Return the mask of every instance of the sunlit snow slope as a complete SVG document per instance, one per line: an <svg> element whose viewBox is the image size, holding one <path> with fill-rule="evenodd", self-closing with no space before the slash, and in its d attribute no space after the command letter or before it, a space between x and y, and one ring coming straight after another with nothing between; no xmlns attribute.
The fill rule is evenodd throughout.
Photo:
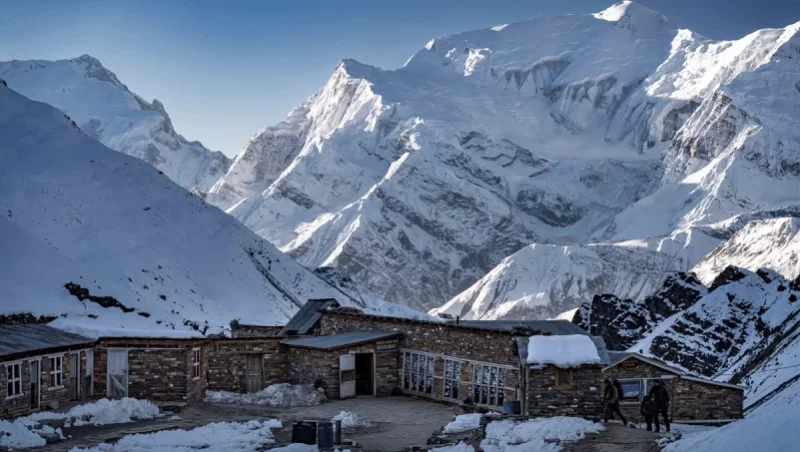
<svg viewBox="0 0 800 452"><path fill-rule="evenodd" d="M314 275L227 215L197 198L145 163L107 148L82 132L64 113L49 105L29 100L0 83L0 202L0 285L5 289L0 298L0 315L24 315L57 317L56 326L89 334L163 335L221 332L232 319L265 324L284 324L309 297L335 297L342 303L384 313L416 315L406 308L388 305L373 297L356 299Z"/></svg>
<svg viewBox="0 0 800 452"><path fill-rule="evenodd" d="M195 189L204 193L228 168L231 161L220 152L212 152L198 142L189 141L175 131L164 107L158 100L147 102L132 92L97 60L87 54L75 59L52 61L18 61L0 62L0 79L4 79L12 89L32 99L50 104L68 114L79 126L83 132L115 150L139 158L161 170L171 179L188 190Z"/></svg>

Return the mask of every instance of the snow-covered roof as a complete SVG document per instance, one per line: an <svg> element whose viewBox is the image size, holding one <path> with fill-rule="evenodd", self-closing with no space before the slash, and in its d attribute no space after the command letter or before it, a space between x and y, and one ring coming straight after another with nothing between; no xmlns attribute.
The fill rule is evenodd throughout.
<svg viewBox="0 0 800 452"><path fill-rule="evenodd" d="M548 364L563 368L575 367L586 364L602 364L595 342L588 335L573 334L575 335L558 335L548 336L540 335L528 337L528 351L526 363L539 366Z"/></svg>

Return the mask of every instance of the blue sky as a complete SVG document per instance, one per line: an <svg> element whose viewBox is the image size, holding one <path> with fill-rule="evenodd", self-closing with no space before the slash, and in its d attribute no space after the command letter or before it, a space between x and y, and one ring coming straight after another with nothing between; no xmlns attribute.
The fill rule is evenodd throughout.
<svg viewBox="0 0 800 452"><path fill-rule="evenodd" d="M63 59L89 54L97 58L134 92L149 100L157 98L163 102L177 130L191 140L198 139L211 148L234 155L258 129L284 119L287 113L323 85L339 60L349 58L386 68L396 68L433 37L541 16L598 12L614 2L590 0L505 0L501 1L453 0L320 0L208 1L204 0L34 1L0 0L0 59ZM675 24L717 39L737 38L759 28L781 27L800 20L799 0L639 0L641 4L662 12Z"/></svg>

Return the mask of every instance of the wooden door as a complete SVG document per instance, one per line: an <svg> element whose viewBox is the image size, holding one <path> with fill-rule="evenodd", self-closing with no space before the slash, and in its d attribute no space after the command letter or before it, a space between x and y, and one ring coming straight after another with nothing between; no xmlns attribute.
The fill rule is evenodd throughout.
<svg viewBox="0 0 800 452"><path fill-rule="evenodd" d="M81 380L80 365L80 353L70 353L70 390L71 400L75 401L80 400L80 384Z"/></svg>
<svg viewBox="0 0 800 452"><path fill-rule="evenodd" d="M263 389L263 356L259 354L248 354L246 357L246 388L247 392L256 392Z"/></svg>
<svg viewBox="0 0 800 452"><path fill-rule="evenodd" d="M41 383L41 361L37 360L32 360L30 363L30 384L31 406L32 409L36 409L40 407L41 399L40 393Z"/></svg>
<svg viewBox="0 0 800 452"><path fill-rule="evenodd" d="M356 386L355 355L341 355L339 358L340 384L340 388L339 395L340 399L355 397L356 393Z"/></svg>

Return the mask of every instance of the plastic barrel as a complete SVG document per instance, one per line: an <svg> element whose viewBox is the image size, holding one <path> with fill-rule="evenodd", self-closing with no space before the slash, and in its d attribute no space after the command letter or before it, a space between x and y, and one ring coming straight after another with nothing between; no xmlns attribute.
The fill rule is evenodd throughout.
<svg viewBox="0 0 800 452"><path fill-rule="evenodd" d="M518 415L521 413L521 401L504 401L503 404L503 412L507 414L511 414Z"/></svg>
<svg viewBox="0 0 800 452"><path fill-rule="evenodd" d="M323 422L321 421L317 423L317 444L320 450L328 449L332 449L334 446L334 441L333 422Z"/></svg>
<svg viewBox="0 0 800 452"><path fill-rule="evenodd" d="M315 434L315 427L312 423L301 421L295 421L292 426L292 443L299 443L311 445L314 445L316 441Z"/></svg>

